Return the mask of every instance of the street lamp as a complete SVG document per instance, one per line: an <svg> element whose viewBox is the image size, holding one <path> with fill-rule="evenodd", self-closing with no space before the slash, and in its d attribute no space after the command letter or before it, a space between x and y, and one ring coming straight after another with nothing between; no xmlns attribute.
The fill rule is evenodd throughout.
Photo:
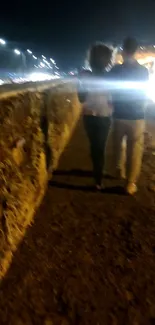
<svg viewBox="0 0 155 325"><path fill-rule="evenodd" d="M20 55L21 53L18 49L14 49L14 53L17 55Z"/></svg>
<svg viewBox="0 0 155 325"><path fill-rule="evenodd" d="M45 66L46 65L42 62L40 62L40 66L44 68Z"/></svg>
<svg viewBox="0 0 155 325"><path fill-rule="evenodd" d="M42 68L55 69L53 68L59 69L56 65L56 63L51 57L49 62L44 55L41 55L41 59L40 57L36 57L31 50L32 49L26 49L23 51L20 50L16 48L10 48L12 49L6 48L9 46L6 46L5 49L6 51L10 50L14 52L15 55L20 56L21 56L23 65L23 74L25 75L26 70L27 66L28 53L35 61L36 59L36 64L38 59L38 61L40 61L40 65L35 64L35 68L39 68L38 67ZM3 46L7 44L7 43L4 39L0 38L0 47L1 45ZM43 62L41 62L42 59Z"/></svg>
<svg viewBox="0 0 155 325"><path fill-rule="evenodd" d="M25 77L26 65L26 58L25 54L17 49L14 49L14 53L17 55L21 55L23 64L23 74Z"/></svg>
<svg viewBox="0 0 155 325"><path fill-rule="evenodd" d="M54 65L55 63L55 62L51 57L50 60Z"/></svg>
<svg viewBox="0 0 155 325"><path fill-rule="evenodd" d="M0 39L0 43L1 45L5 45L6 43L6 41L2 39Z"/></svg>

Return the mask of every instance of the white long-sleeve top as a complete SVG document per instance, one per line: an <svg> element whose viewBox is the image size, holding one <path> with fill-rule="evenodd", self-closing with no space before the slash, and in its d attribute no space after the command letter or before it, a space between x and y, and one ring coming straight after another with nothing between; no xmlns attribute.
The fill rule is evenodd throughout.
<svg viewBox="0 0 155 325"><path fill-rule="evenodd" d="M94 76L91 72L85 76L80 80L79 95L80 101L82 102L83 108L83 114L86 115L109 117L112 115L112 111L111 96L107 88L106 77L105 79L103 74L103 76Z"/></svg>

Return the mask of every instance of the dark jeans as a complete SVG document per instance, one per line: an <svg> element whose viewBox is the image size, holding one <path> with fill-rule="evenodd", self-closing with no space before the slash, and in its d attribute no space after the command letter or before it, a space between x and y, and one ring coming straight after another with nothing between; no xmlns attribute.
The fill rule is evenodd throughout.
<svg viewBox="0 0 155 325"><path fill-rule="evenodd" d="M101 184L103 175L103 170L105 158L105 149L108 135L110 127L111 121L110 117L106 117L92 116L84 115L84 126L90 143L91 159L92 159L94 176L95 180L97 184Z"/></svg>

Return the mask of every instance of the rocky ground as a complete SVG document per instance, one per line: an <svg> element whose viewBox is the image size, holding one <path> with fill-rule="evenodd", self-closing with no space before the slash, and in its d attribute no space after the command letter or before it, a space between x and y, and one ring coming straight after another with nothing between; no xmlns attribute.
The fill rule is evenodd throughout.
<svg viewBox="0 0 155 325"><path fill-rule="evenodd" d="M155 324L155 207L154 176L155 156L153 151L148 148L145 151L142 173L139 185L139 191L134 198L124 195L121 189L122 183L115 180L106 180L107 190L103 193L95 193L92 188L91 167L88 150L88 145L81 121L65 151L60 162L59 167L50 183L46 196L35 218L35 223L28 229L25 237L14 257L13 262L0 288L0 324L15 325L125 325L150 325ZM152 122L149 127L150 132L154 133L154 125Z"/></svg>

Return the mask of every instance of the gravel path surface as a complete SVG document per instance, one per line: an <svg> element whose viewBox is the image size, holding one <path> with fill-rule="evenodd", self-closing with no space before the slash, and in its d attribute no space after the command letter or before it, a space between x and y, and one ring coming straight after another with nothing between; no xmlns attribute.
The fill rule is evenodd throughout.
<svg viewBox="0 0 155 325"><path fill-rule="evenodd" d="M135 197L125 196L119 188L122 184L115 180L106 180L107 189L105 193L97 193L92 190L91 165L89 160L88 145L81 121L63 155L58 169L49 185L48 191L40 208L36 215L34 224L29 228L23 241L15 255L7 275L0 285L0 325L130 325L150 325L155 324L155 194L149 187L153 180L155 157L150 150L145 153L142 174L139 185L139 191Z"/></svg>

